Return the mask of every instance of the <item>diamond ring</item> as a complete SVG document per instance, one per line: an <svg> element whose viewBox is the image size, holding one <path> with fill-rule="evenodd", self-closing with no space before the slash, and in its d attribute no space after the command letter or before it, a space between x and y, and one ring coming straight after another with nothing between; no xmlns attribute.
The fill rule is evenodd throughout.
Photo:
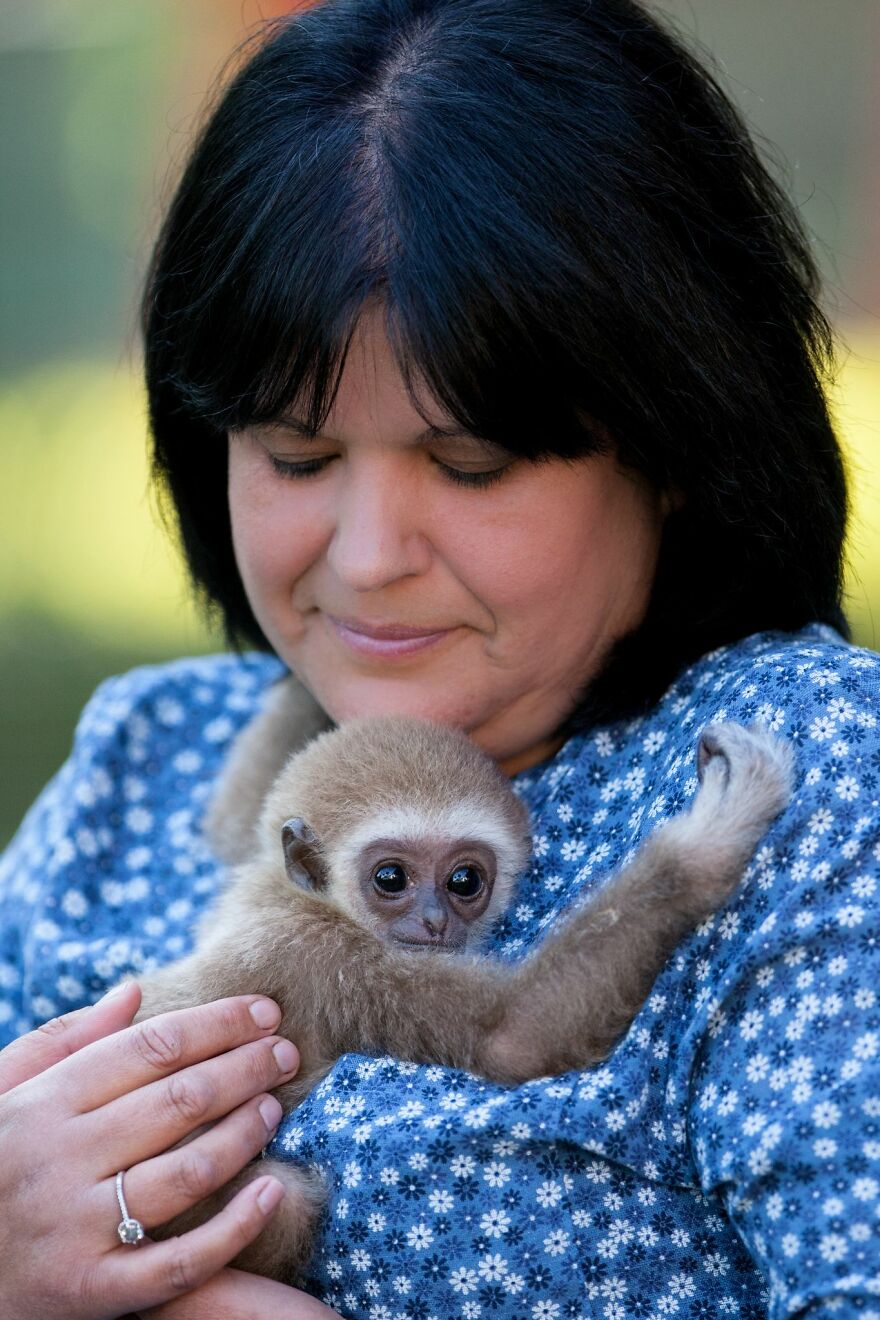
<svg viewBox="0 0 880 1320"><path fill-rule="evenodd" d="M123 1244L137 1246L146 1236L142 1225L138 1220L130 1216L125 1200L123 1188L124 1171L119 1171L116 1176L116 1194L120 1210L123 1217L117 1228L118 1235Z"/></svg>

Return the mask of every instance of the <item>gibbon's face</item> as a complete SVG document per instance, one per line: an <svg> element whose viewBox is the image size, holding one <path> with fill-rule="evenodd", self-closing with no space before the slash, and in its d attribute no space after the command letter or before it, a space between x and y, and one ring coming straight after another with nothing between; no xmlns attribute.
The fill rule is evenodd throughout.
<svg viewBox="0 0 880 1320"><path fill-rule="evenodd" d="M462 952L467 946L472 924L484 916L491 900L495 876L495 859L491 849L477 842L438 849L427 843L378 840L363 851L358 869L359 899L372 928L388 939L415 950Z"/></svg>
<svg viewBox="0 0 880 1320"><path fill-rule="evenodd" d="M451 434L451 421L435 411L428 414L436 431L426 435L426 423L410 402L376 309L362 314L332 409L320 438L304 437L291 419L234 433L229 440L229 501L236 559L253 612L270 643L337 723L361 715L407 714L460 728L511 773L547 758L560 745L553 733L572 709L585 683L597 672L613 642L636 626L645 613L653 581L663 521L662 498L607 456L532 464L465 434Z"/></svg>
<svg viewBox="0 0 880 1320"><path fill-rule="evenodd" d="M355 920L379 937L415 950L462 952L479 942L480 934L489 922L492 899L509 891L509 879L499 879L495 848L481 839L436 836L423 828L406 837L373 837L343 860L326 856L320 837L302 817L290 817L282 826L281 839L286 875L293 885L308 891L329 894Z"/></svg>

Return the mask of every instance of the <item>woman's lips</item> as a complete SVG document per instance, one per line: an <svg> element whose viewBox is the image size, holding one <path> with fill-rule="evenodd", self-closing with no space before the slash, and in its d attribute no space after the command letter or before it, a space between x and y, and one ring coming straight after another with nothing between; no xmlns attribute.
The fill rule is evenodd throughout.
<svg viewBox="0 0 880 1320"><path fill-rule="evenodd" d="M428 648L449 635L455 629L417 628L405 625L374 625L355 620L343 619L325 613L324 617L335 634L350 647L361 654L386 658L410 655Z"/></svg>

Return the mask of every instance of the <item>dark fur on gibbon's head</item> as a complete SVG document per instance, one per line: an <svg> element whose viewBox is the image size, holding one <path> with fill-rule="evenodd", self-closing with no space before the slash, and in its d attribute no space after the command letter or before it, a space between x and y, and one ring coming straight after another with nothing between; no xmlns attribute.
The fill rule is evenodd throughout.
<svg viewBox="0 0 880 1320"><path fill-rule="evenodd" d="M485 926L503 911L530 851L527 812L496 765L458 732L409 719L358 720L318 737L285 765L266 798L250 858L238 864L223 895L201 925L193 954L143 979L141 1018L235 994L256 993L272 996L283 1010L279 1032L295 1042L302 1056L297 1076L276 1091L285 1109L296 1105L341 1054L386 1052L399 1058L469 1069L502 1084L585 1067L604 1057L635 1016L669 954L683 936L729 897L757 841L789 796L791 769L788 747L765 733L725 724L703 733L698 762L700 785L689 811L656 828L631 863L573 910L522 963L501 963L476 954ZM252 1164L222 1190L166 1225L144 1224L157 1236L184 1231L207 1218L246 1181L271 1171L284 1181L288 1194L271 1223L237 1263L260 1273L291 1281L307 1259L326 1194L318 1174L287 1163ZM232 757L227 797L245 763Z"/></svg>

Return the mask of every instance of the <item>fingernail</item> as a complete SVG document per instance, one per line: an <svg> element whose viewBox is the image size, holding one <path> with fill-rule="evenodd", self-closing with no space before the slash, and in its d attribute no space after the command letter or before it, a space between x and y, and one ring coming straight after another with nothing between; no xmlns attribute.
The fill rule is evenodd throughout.
<svg viewBox="0 0 880 1320"><path fill-rule="evenodd" d="M279 1203L284 1195L284 1187L277 1179L271 1179L258 1194L257 1203L264 1214L270 1213Z"/></svg>
<svg viewBox="0 0 880 1320"><path fill-rule="evenodd" d="M273 1133L277 1128L282 1116L283 1111L281 1105L276 1098L270 1096L263 1100L259 1106L259 1111L262 1117L268 1133Z"/></svg>
<svg viewBox="0 0 880 1320"><path fill-rule="evenodd" d="M282 1073L292 1072L297 1067L298 1057L295 1047L288 1041L280 1040L273 1047L273 1052L279 1068Z"/></svg>
<svg viewBox="0 0 880 1320"><path fill-rule="evenodd" d="M120 996L127 991L133 982L129 980L121 983L112 988L102 996L98 1003L102 1003Z"/></svg>
<svg viewBox="0 0 880 1320"><path fill-rule="evenodd" d="M260 999L251 1004L249 1011L256 1024L263 1029L276 1027L281 1018L281 1012L277 1005L269 999Z"/></svg>

